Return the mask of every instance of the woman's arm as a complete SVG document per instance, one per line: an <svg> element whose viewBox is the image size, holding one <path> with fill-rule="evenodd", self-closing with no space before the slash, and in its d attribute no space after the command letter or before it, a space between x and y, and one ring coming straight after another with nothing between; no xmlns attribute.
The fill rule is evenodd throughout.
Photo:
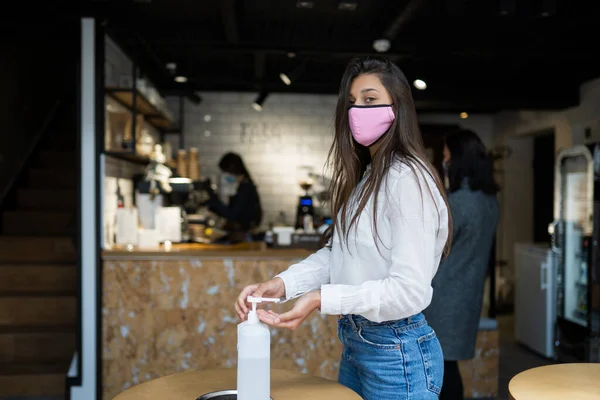
<svg viewBox="0 0 600 400"><path fill-rule="evenodd" d="M290 266L287 270L275 276L283 280L285 287L285 294L286 300L293 299L306 293L317 289L323 285L329 283L330 277L331 250L329 245L319 250L300 262Z"/></svg>
<svg viewBox="0 0 600 400"><path fill-rule="evenodd" d="M448 212L435 187L430 189L437 200L435 202L428 190L427 183L424 179L419 179L420 187L414 172L401 177L397 188L390 193L398 193L397 201L389 202L397 205L390 205L386 213L391 231L391 246L389 276L381 280L367 281L360 285L334 285L326 284L321 287L321 312L325 314L361 314L370 320L377 322L402 319L419 313L429 305L432 297L431 281L436 272L444 245L448 236Z"/></svg>

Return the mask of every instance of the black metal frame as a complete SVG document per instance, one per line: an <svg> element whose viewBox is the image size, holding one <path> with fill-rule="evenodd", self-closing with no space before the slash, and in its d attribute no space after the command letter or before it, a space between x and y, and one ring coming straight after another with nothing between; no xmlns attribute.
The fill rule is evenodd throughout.
<svg viewBox="0 0 600 400"><path fill-rule="evenodd" d="M588 326L582 326L564 318L565 309L564 302L562 304L561 315L557 315L555 326L555 351L558 360L562 362L590 362L587 350L586 340L592 335L600 333L593 330L592 287L594 283L594 269L596 268L595 261L598 259L600 250L597 240L600 230L598 223L600 217L596 213L597 209L596 204L600 203L600 181L594 175L593 186L593 220L592 235L582 238L589 241L587 255L587 281L588 283L586 296L587 310L586 321ZM595 143L586 145L593 155ZM563 276L565 273L563 266Z"/></svg>
<svg viewBox="0 0 600 400"><path fill-rule="evenodd" d="M121 49L131 61L132 65L132 87L130 88L132 92L132 105L129 107L132 114L132 125L131 129L132 139L132 143L131 155L137 155L136 144L137 114L137 102L138 98L137 79L140 74L140 63L136 54L132 54L120 45L120 40L109 29L104 29L103 34L108 35ZM185 97L181 94L178 96L180 101L179 120L177 126L165 129L155 127L159 132L162 142L165 134L179 134L180 138L180 144L183 145L183 122L184 124L183 110ZM104 82L104 50L102 54L103 61L102 68L102 85L101 92L104 100L105 93ZM115 157L120 155L116 153L104 148L104 144L102 141L102 153ZM119 157L130 162L133 162L125 157Z"/></svg>

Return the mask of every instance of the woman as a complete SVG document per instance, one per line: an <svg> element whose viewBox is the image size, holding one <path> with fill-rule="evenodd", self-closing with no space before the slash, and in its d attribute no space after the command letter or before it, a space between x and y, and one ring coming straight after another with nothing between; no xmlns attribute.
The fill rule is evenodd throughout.
<svg viewBox="0 0 600 400"><path fill-rule="evenodd" d="M447 136L444 149L444 161L449 191L448 200L453 222L453 250L441 264L433 282L433 297L431 305L423 312L440 339L444 355L444 382L440 399L463 399L463 387L457 361L474 358L476 339L481 311L484 285L499 216L499 208L496 196L498 188L493 175L493 163L481 140L474 132L467 130L460 130Z"/></svg>
<svg viewBox="0 0 600 400"><path fill-rule="evenodd" d="M253 229L260 225L262 217L262 210L259 195L256 187L242 159L238 154L232 153L227 153L221 159L219 163L219 167L229 183L237 185L237 191L230 199L229 204L225 205L213 191L209 189L210 199L207 206L214 212L227 220L226 230L230 232L229 239L235 241L248 240Z"/></svg>
<svg viewBox="0 0 600 400"><path fill-rule="evenodd" d="M313 311L319 309L322 314L339 315L338 336L344 347L338 381L368 400L437 399L443 381L443 356L438 340L421 313L429 304L432 294L431 283L442 255L449 245L450 222L442 183L425 156L409 83L400 69L389 61L367 59L351 61L343 76L337 104L335 136L329 159L334 168L332 187L333 222L328 245L274 278L265 282L248 286L242 290L235 307L240 318L245 319L248 312L247 295L291 298L301 296L290 311L279 315L259 309L259 319L272 326L294 329Z"/></svg>

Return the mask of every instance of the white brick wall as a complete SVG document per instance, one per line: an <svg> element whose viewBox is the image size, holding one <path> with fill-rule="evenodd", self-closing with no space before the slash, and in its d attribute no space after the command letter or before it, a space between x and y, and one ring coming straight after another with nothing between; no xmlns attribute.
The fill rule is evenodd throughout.
<svg viewBox="0 0 600 400"><path fill-rule="evenodd" d="M258 187L265 215L262 221L265 225L276 217L280 211L284 211L289 221L294 217L297 199L301 192L297 182L297 167L311 165L315 173L322 174L327 155L332 142L336 95L271 94L266 100L260 113L250 106L258 94L254 93L201 93L203 100L199 106L186 102L184 134L185 148L197 147L203 175L215 180L219 174L218 163L222 155L229 151L237 152L241 155ZM172 98L172 110L178 110L178 102Z"/></svg>

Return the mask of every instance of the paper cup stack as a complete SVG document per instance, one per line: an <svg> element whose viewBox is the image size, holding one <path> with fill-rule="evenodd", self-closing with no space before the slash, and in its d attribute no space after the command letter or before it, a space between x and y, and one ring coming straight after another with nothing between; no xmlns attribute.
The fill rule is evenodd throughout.
<svg viewBox="0 0 600 400"><path fill-rule="evenodd" d="M187 177L188 175L188 171L187 154L186 150L182 149L180 149L177 154L177 158L176 165L177 174L181 177Z"/></svg>
<svg viewBox="0 0 600 400"><path fill-rule="evenodd" d="M200 169L198 155L198 149L194 147L189 149L188 162L188 176L192 181L196 181L200 179Z"/></svg>

